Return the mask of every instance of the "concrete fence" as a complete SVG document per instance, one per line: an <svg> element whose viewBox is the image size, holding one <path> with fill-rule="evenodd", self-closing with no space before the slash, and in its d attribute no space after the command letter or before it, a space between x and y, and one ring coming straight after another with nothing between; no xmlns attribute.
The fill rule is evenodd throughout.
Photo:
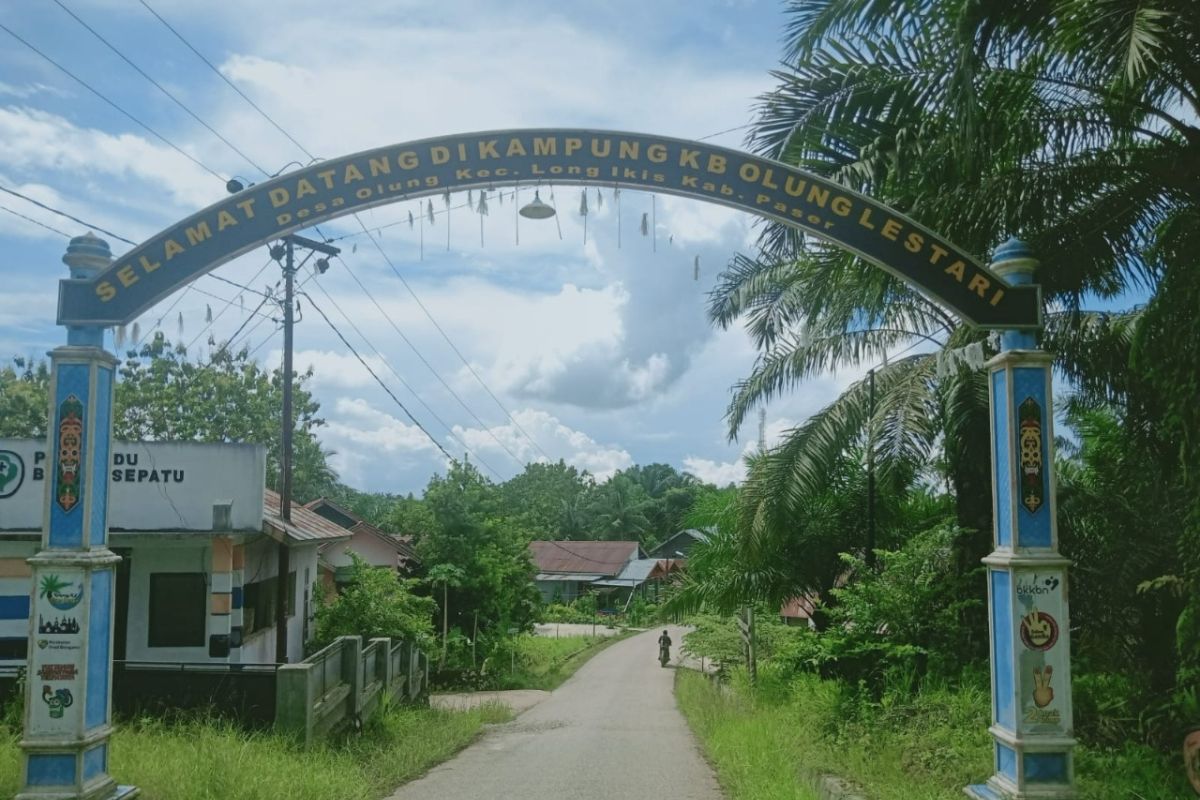
<svg viewBox="0 0 1200 800"><path fill-rule="evenodd" d="M386 703L393 702L420 704L428 702L428 657L412 644L383 638L371 639L365 647L359 636L343 636L300 663L279 666L276 678L275 727L280 730L293 733L307 744L344 724L360 725Z"/></svg>

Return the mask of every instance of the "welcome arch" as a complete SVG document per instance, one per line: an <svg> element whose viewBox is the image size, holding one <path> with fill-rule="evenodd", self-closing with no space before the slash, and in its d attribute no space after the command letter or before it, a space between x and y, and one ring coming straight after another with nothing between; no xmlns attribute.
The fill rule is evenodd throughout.
<svg viewBox="0 0 1200 800"><path fill-rule="evenodd" d="M92 278L64 283L57 320L64 325L117 325L127 323L171 292L230 259L293 231L372 207L454 191L517 184L535 186L540 183L632 187L720 204L801 229L853 252L905 280L970 323L984 327L1026 329L1039 327L1041 302L1037 287L1011 286L951 242L881 203L823 178L776 161L699 142L621 132L565 129L519 129L457 135L397 144L313 164L243 190L158 233Z"/></svg>
<svg viewBox="0 0 1200 800"><path fill-rule="evenodd" d="M1034 332L1042 326L1041 290L1031 282L1037 262L1021 242L1007 242L987 267L940 235L865 195L779 162L700 142L622 132L574 129L519 129L457 135L409 142L322 161L245 189L169 227L115 260L94 236L74 239L65 258L72 277L61 282L57 321L68 329L68 344L53 351L48 486L42 548L31 560L35 588L46 575L77 590L81 631L62 647L29 647L28 674L57 676L27 683L22 798L106 798L132 796L108 775L114 573L117 558L107 547L107 483L116 359L103 349L105 328L129 323L160 300L223 263L294 231L372 207L459 190L546 184L629 187L716 203L788 225L837 245L892 273L974 326L1004 330L1002 352L988 364L991 401L994 551L987 559L991 649L995 775L967 792L976 798L1068 797L1074 784L1065 560L1057 553L1049 354L1037 351ZM52 710L42 699L60 689L76 699ZM31 619L41 603L35 589Z"/></svg>

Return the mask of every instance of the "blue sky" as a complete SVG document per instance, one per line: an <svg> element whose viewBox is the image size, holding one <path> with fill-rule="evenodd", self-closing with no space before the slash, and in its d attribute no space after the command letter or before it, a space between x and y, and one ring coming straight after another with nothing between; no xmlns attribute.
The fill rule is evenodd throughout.
<svg viewBox="0 0 1200 800"><path fill-rule="evenodd" d="M731 385L748 371L755 355L743 331L714 332L704 316L705 295L728 258L754 241L754 219L716 206L630 191L590 198L585 242L577 187L556 190L562 239L553 223L522 222L517 245L510 199L484 219L464 209L451 211L448 250L443 216L426 234L424 249L406 221L415 201L363 212L368 227L385 227L378 241L469 364L467 368L364 236L343 239L344 258L374 297L368 297L338 263L309 290L400 398L452 454L468 447L503 479L544 452L602 476L633 463L666 462L722 484L741 475L740 457L756 430L729 444L722 417ZM778 2L394 2L247 2L232 4L147 0L155 9L308 150L323 158L429 136L508 127L595 127L697 138L746 124L781 52L782 11ZM223 197L223 184L0 31L0 183L136 241ZM419 491L445 460L310 310L296 330L297 365L315 367L314 389L329 423L321 435L344 482L365 490ZM272 173L304 155L133 0L62 1L264 170ZM7 0L1 19L12 29L206 166L222 174L259 181L261 173L143 78L57 5ZM65 238L0 211L5 291L0 297L0 355L39 355L64 340L52 321ZM169 337L196 342L190 353L200 359L239 329L259 298L204 277L161 322ZM812 382L767 410L772 437L830 401L856 373ZM218 268L216 274L263 289L280 276L263 251ZM279 364L281 339L271 322L240 338L265 364ZM0 204L75 236L84 229L6 194ZM343 236L359 230L352 217L321 226L326 235ZM657 248L637 230L642 214L654 210ZM394 369L454 432L452 437L396 379ZM173 297L138 321L142 337L152 330ZM382 358L352 330L321 289L349 316ZM743 129L710 140L738 148ZM472 374L473 369L520 425L515 425ZM420 354L406 345L375 304L379 303ZM465 401L467 411L444 389L443 380Z"/></svg>

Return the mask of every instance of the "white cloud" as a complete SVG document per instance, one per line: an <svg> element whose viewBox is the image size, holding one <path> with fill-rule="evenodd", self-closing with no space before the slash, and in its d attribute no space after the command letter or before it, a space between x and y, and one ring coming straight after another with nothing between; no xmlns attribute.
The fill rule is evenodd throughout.
<svg viewBox="0 0 1200 800"><path fill-rule="evenodd" d="M505 452L505 448L523 462L545 461L542 450L553 460L560 459L580 469L589 471L600 480L605 480L618 470L633 464L633 458L627 450L619 446L601 444L585 432L572 428L545 411L525 409L513 412L514 424L494 426L485 429L454 426L455 433L471 450L484 454L489 461L505 459L511 464L512 460ZM531 443L530 438L540 446L540 451Z"/></svg>
<svg viewBox="0 0 1200 800"><path fill-rule="evenodd" d="M325 387L347 389L375 385L375 380L354 355L348 352L337 352L321 350L304 350L294 352L294 367L300 373L311 367L314 372L311 382L313 387ZM374 372L382 378L392 378L384 361L377 356L364 354L363 358ZM269 358L270 363L277 363L282 355L282 350L275 350Z"/></svg>

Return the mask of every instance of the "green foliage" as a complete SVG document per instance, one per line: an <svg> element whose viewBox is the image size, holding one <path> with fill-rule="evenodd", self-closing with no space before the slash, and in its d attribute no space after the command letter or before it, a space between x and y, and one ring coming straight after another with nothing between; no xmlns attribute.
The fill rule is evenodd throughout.
<svg viewBox="0 0 1200 800"><path fill-rule="evenodd" d="M510 628L527 629L533 621L540 601L532 579L534 571L524 533L500 514L501 499L497 488L470 463L454 462L445 476L434 476L426 489L424 503L432 515L433 527L415 538L415 543L424 565L456 567L458 585L447 585L449 625L465 632L495 630L502 634Z"/></svg>
<svg viewBox="0 0 1200 800"><path fill-rule="evenodd" d="M500 490L505 515L530 538L543 539L556 539L563 533L564 509L572 506L580 496L593 485L591 477L560 460L556 463L528 463L522 472L502 484Z"/></svg>
<svg viewBox="0 0 1200 800"><path fill-rule="evenodd" d="M914 693L909 686L893 687L874 700L838 681L807 674L779 677L770 666L760 670L759 688L749 687L742 675L735 675L733 691L724 691L697 673L682 670L677 677L678 702L732 800L782 798L810 800L814 777L827 772L854 779L869 796L899 800L951 800L962 796L962 787L992 774L992 741L987 732L990 703L984 675L957 687L929 685ZM1078 747L1075 760L1081 800L1124 800L1135 797L1151 800L1176 800L1189 792L1175 756L1167 757L1142 746L1125 744L1118 749Z"/></svg>
<svg viewBox="0 0 1200 800"><path fill-rule="evenodd" d="M558 687L591 657L621 637L570 636L558 638L541 636L522 635L508 638L498 643L489 656L485 668L488 675L487 687L503 690L512 689L537 689L549 691Z"/></svg>
<svg viewBox="0 0 1200 800"><path fill-rule="evenodd" d="M369 722L361 734L350 734L303 749L289 738L268 733L250 733L221 720L200 718L169 722L146 718L119 725L112 739L110 772L139 787L145 796L166 800L267 800L284 796L296 800L375 800L454 754L477 737L485 724L507 721L512 716L506 707L488 706L466 711L442 711L392 706ZM0 729L0 794L7 797L18 791L20 753L16 731Z"/></svg>
<svg viewBox="0 0 1200 800"><path fill-rule="evenodd" d="M549 622L583 624L591 624L595 619L595 603L591 604L590 611L579 606L578 601L569 604L553 603L543 606L538 616L541 622Z"/></svg>
<svg viewBox="0 0 1200 800"><path fill-rule="evenodd" d="M113 435L118 439L141 440L225 442L248 442L266 445L268 456L268 486L279 489L278 476L282 398L282 371L268 371L250 359L245 349L234 353L221 348L205 363L189 361L183 346L173 346L160 334L128 354L119 371ZM314 433L325 422L319 415L319 405L304 385L312 376L311 371L294 376L293 404L295 412L293 494L297 501L306 502L330 491L336 478Z"/></svg>
<svg viewBox="0 0 1200 800"><path fill-rule="evenodd" d="M362 635L364 643L371 638L382 637L408 641L427 647L432 637L432 618L436 608L433 600L412 593L417 581L400 579L390 568L373 568L352 552L353 561L349 581L339 594L330 599L324 597L319 586L315 588L316 600L316 624L312 646L315 650L330 643L340 635Z"/></svg>
<svg viewBox="0 0 1200 800"><path fill-rule="evenodd" d="M45 361L34 362L21 358L14 358L11 364L0 368L0 437L26 438L45 438L48 427L49 411L48 391L49 379L49 367Z"/></svg>
<svg viewBox="0 0 1200 800"><path fill-rule="evenodd" d="M964 532L948 524L915 535L896 551L878 551L878 570L868 570L860 558L844 557L850 572L858 578L832 593L837 602L830 610L830 625L822 635L808 637L814 646L805 654L812 666L879 692L889 679L899 679L915 687L928 674L944 676L957 674L965 664L979 663L986 657L987 631L970 611L984 608L982 567L973 575L959 574L955 547Z"/></svg>

